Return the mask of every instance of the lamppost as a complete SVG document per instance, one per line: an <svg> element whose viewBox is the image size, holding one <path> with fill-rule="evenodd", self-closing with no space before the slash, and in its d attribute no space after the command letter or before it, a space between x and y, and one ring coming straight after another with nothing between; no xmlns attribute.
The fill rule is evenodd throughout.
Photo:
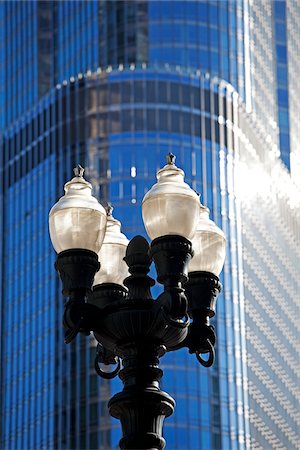
<svg viewBox="0 0 300 450"><path fill-rule="evenodd" d="M175 165L175 156L169 153L166 164L157 174L157 182L146 194L142 203L143 220L147 233L152 241L150 245L143 236L136 236L129 242L120 229L120 223L113 218L111 209L105 210L91 194L91 185L83 177L83 170L79 165L74 171L76 176L65 185L65 194L52 208L49 215L50 236L54 247L58 254L55 266L61 277L64 295L67 299L63 321L66 329L65 342L70 343L79 332L88 335L92 331L98 343L95 368L99 376L109 379L119 374L124 386L123 390L111 398L108 404L110 414L121 421L123 436L120 442L120 449L153 449L162 450L166 444L162 436L163 420L173 413L175 402L169 395L161 390L159 384L163 373L159 366L159 359L167 352L186 347L194 354L202 365L208 367L214 363L215 332L209 321L215 315L215 302L221 288L218 276L223 267L225 255L225 240L223 232L209 218L209 210L200 204L199 197L184 181L184 172ZM148 275L152 261L156 267L157 281L163 285L165 291L154 300L149 289L156 283ZM117 366L112 372L103 371L100 364ZM201 354L209 355L205 360Z"/></svg>

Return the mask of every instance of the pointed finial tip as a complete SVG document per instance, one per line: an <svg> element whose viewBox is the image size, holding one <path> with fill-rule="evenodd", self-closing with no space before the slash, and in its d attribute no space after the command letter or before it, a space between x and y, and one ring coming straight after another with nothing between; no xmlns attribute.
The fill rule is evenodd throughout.
<svg viewBox="0 0 300 450"><path fill-rule="evenodd" d="M106 209L107 216L112 216L113 208L112 204L110 203L108 203L105 209Z"/></svg>
<svg viewBox="0 0 300 450"><path fill-rule="evenodd" d="M75 176L79 177L83 177L84 169L79 163L73 170L75 175Z"/></svg>
<svg viewBox="0 0 300 450"><path fill-rule="evenodd" d="M175 163L176 156L173 153L169 152L168 155L166 155L167 164L170 164L174 165Z"/></svg>

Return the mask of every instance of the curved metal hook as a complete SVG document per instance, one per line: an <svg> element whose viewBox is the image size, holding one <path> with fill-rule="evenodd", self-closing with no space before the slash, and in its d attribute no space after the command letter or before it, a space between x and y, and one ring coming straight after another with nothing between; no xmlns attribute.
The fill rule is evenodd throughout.
<svg viewBox="0 0 300 450"><path fill-rule="evenodd" d="M78 305L83 306L79 303L73 300L69 300L65 305L63 316L63 324L66 329L64 340L66 344L68 344L73 341L76 336L80 332L88 336L91 332L85 327L86 323L84 315L84 311L81 312L81 316L78 318ZM74 319L75 321L75 316L79 320L73 326L73 321L70 317L74 307L77 317L75 315Z"/></svg>
<svg viewBox="0 0 300 450"><path fill-rule="evenodd" d="M207 339L207 343L209 347L209 358L206 360L204 359L200 356L200 352L197 351L195 352L196 356L197 359L200 364L205 367L210 367L214 363L215 357L215 351L213 346L209 339Z"/></svg>
<svg viewBox="0 0 300 450"><path fill-rule="evenodd" d="M169 325L176 328L182 329L187 328L190 324L190 318L188 314L186 312L182 319L186 319L184 320L178 320L174 319L167 314L164 307L162 307L162 313L164 318Z"/></svg>
<svg viewBox="0 0 300 450"><path fill-rule="evenodd" d="M107 372L103 371L99 365L100 362L98 353L95 359L94 366L96 371L99 376L105 379L113 379L118 373L120 369L121 365L120 359L121 358L117 357L117 365L116 369L111 372Z"/></svg>
<svg viewBox="0 0 300 450"><path fill-rule="evenodd" d="M74 327L70 329L66 330L64 338L64 342L68 345L71 341L72 342L79 332L83 322L83 318L80 318L80 319Z"/></svg>

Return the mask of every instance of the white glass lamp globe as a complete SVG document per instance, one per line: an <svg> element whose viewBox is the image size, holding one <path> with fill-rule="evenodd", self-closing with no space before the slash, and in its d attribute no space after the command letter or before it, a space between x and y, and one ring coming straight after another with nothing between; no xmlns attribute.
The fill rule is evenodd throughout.
<svg viewBox="0 0 300 450"><path fill-rule="evenodd" d="M84 169L80 166L74 169L75 177L64 185L65 195L51 208L49 215L49 227L50 235L53 246L57 253L70 249L85 249L98 253L101 247L104 237L106 225L106 213L103 207L92 194L92 185L83 178Z"/></svg>
<svg viewBox="0 0 300 450"><path fill-rule="evenodd" d="M142 212L144 224L148 235L152 240L158 237L168 235L180 235L190 240L194 235L200 211L200 204L198 195L192 190L188 184L184 182L184 172L174 164L175 156L170 153L167 157L167 164L157 172L157 178L158 182L147 192L143 199L142 206Z"/></svg>
<svg viewBox="0 0 300 450"><path fill-rule="evenodd" d="M108 208L105 237L100 251L97 255L101 265L100 270L96 273L93 286L105 283L113 283L122 285L125 278L129 276L128 267L124 260L127 247L129 241L123 233L121 233L121 223L112 216L112 208Z"/></svg>
<svg viewBox="0 0 300 450"><path fill-rule="evenodd" d="M223 232L213 221L209 219L209 209L201 205L200 214L194 238L192 240L192 245L194 252L194 256L190 262L188 270L189 272L202 271L209 272L217 276L219 276L224 264L226 247L226 240Z"/></svg>

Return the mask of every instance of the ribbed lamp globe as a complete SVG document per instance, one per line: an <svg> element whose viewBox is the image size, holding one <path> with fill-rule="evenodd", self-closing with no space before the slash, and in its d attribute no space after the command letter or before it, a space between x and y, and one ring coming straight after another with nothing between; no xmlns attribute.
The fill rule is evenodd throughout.
<svg viewBox="0 0 300 450"><path fill-rule="evenodd" d="M129 276L128 267L124 260L127 247L129 241L123 233L121 233L121 223L112 216L112 208L108 208L106 230L104 240L100 251L98 254L98 258L100 262L101 266L100 270L96 273L94 281L94 286L99 284L108 283L113 283L122 285L125 278Z"/></svg>
<svg viewBox="0 0 300 450"><path fill-rule="evenodd" d="M51 209L49 215L49 227L50 235L53 246L57 253L71 249L85 249L98 253L101 247L104 237L106 225L106 213L103 207L92 194L92 185L83 178L84 169L80 166L74 169L75 177L64 185L65 194Z"/></svg>
<svg viewBox="0 0 300 450"><path fill-rule="evenodd" d="M142 206L142 212L144 224L148 235L152 240L158 237L168 235L179 235L189 239L193 237L195 232L200 210L200 204L198 195L192 190L188 184L184 182L184 172L174 164L175 156L170 153L167 157L167 164L157 172L157 182L146 194L143 199Z"/></svg>
<svg viewBox="0 0 300 450"><path fill-rule="evenodd" d="M217 276L219 276L224 264L226 247L226 240L223 232L213 221L209 219L209 209L201 205L200 214L194 238L192 240L192 245L194 252L194 256L190 262L188 270L189 272L202 271L209 272Z"/></svg>

